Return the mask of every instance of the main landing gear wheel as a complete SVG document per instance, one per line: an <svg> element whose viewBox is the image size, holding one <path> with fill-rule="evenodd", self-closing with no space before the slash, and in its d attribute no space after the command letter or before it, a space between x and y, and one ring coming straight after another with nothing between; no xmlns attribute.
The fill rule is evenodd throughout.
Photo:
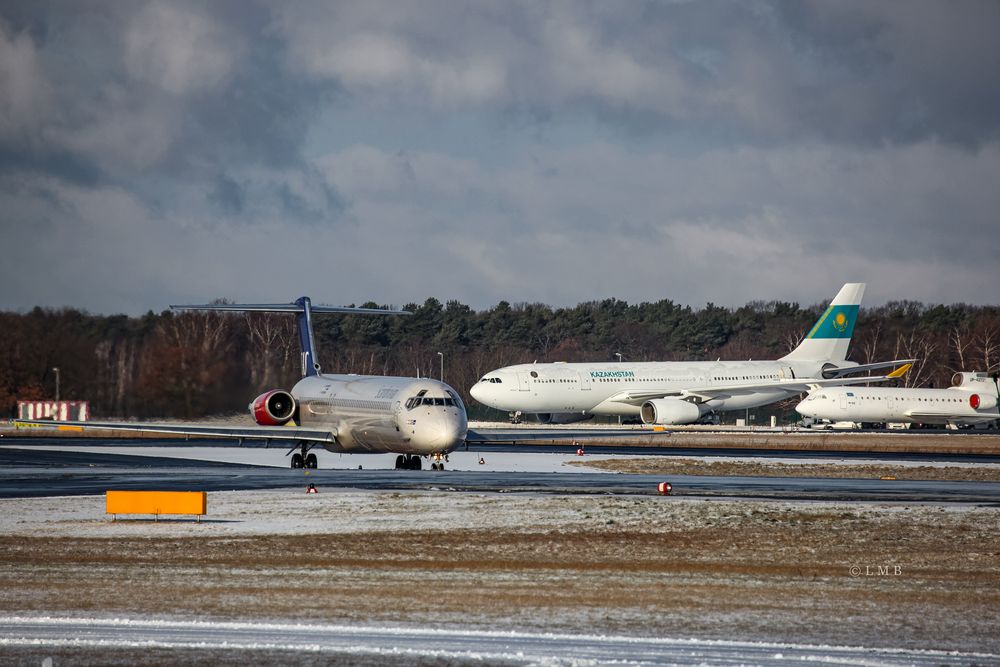
<svg viewBox="0 0 1000 667"><path fill-rule="evenodd" d="M290 464L292 469L310 468L315 470L318 466L318 462L317 455L308 452L312 447L308 442L299 442L298 447L300 451L292 454Z"/></svg>
<svg viewBox="0 0 1000 667"><path fill-rule="evenodd" d="M419 456L411 455L398 455L396 459L395 469L416 470L421 470L421 460Z"/></svg>

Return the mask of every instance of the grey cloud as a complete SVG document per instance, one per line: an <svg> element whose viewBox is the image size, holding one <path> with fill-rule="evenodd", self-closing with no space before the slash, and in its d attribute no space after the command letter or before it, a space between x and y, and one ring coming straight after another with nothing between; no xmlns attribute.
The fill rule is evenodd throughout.
<svg viewBox="0 0 1000 667"><path fill-rule="evenodd" d="M101 310L144 310L175 298L286 299L316 285L327 302L420 302L429 295L485 307L501 299L565 304L605 296L735 304L762 297L817 302L846 280L868 280L885 299L995 301L998 243L998 61L996 4L873 3L569 2L270 3L233 1L208 3L11 3L0 8L0 79L0 232L21 251L0 266L0 307L74 303Z"/></svg>
<svg viewBox="0 0 1000 667"><path fill-rule="evenodd" d="M940 2L758 3L515 3L463 5L461 13L449 2L294 5L281 10L280 29L288 40L292 62L318 78L336 81L354 94L379 95L399 103L449 108L468 105L516 110L536 117L585 111L625 129L647 132L699 131L758 145L812 138L858 144L886 141L908 143L931 138L975 147L996 137L1000 122L1000 89L985 84L1000 68L1000 51L994 39L1000 28L1000 7L985 0L955 6Z"/></svg>

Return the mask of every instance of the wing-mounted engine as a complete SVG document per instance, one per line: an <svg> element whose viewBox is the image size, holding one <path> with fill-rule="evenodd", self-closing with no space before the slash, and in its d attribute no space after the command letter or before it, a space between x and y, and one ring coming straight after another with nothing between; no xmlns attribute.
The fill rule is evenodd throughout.
<svg viewBox="0 0 1000 667"><path fill-rule="evenodd" d="M661 398L647 401L641 406L641 417L643 422L647 424L674 425L695 423L702 415L702 410L697 404L675 398Z"/></svg>
<svg viewBox="0 0 1000 667"><path fill-rule="evenodd" d="M296 404L294 397L288 392L283 390L271 390L257 397L249 406L251 414L258 425L265 426L282 426L289 422L295 416Z"/></svg>
<svg viewBox="0 0 1000 667"><path fill-rule="evenodd" d="M592 414L580 412L574 412L570 413L539 413L535 416L541 424L569 424L589 420L593 418Z"/></svg>

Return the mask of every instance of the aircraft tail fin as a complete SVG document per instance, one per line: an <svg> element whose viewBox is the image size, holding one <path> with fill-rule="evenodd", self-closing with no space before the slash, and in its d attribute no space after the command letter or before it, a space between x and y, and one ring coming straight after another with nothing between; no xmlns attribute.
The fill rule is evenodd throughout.
<svg viewBox="0 0 1000 667"><path fill-rule="evenodd" d="M860 305L865 289L865 283L849 283L844 285L834 298L829 306L804 339L793 351L781 358L782 361L828 361L838 362L846 360L847 353L858 315Z"/></svg>
<svg viewBox="0 0 1000 667"><path fill-rule="evenodd" d="M302 358L302 372L304 377L318 374L322 371L318 361L312 323L312 314L339 313L385 315L411 315L408 311L371 308L313 306L309 297L303 296L292 303L282 304L217 304L195 305L171 305L170 309L179 310L242 312L292 313L297 315L298 333Z"/></svg>

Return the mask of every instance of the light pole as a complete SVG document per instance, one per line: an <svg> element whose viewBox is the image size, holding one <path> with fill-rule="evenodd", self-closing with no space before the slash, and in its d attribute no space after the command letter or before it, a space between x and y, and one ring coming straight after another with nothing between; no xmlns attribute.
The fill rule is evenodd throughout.
<svg viewBox="0 0 1000 667"><path fill-rule="evenodd" d="M58 402L60 398L60 367L53 367L53 371L55 375L55 401Z"/></svg>
<svg viewBox="0 0 1000 667"><path fill-rule="evenodd" d="M443 382L444 378L444 352L437 352L438 356L440 356L440 381Z"/></svg>

